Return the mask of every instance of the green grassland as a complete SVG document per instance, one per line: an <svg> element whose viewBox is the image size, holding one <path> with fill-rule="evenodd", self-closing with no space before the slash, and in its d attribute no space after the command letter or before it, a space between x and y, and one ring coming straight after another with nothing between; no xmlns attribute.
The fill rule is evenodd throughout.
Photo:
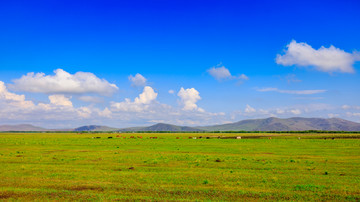
<svg viewBox="0 0 360 202"><path fill-rule="evenodd" d="M56 200L60 201L73 200L100 200L113 201L118 200L197 201L201 200L224 201L263 200L320 201L360 201L360 143L359 134L240 134L244 139L189 139L188 136L216 136L221 135L234 136L238 134L200 134L180 133L170 134L162 133L120 134L126 138L116 138L116 134L36 133L0 133L0 200ZM130 136L142 136L142 138L129 139ZM91 139L98 135L100 139ZM159 137L152 140L148 137ZM115 138L108 139L109 135ZM351 137L345 139L338 137Z"/></svg>

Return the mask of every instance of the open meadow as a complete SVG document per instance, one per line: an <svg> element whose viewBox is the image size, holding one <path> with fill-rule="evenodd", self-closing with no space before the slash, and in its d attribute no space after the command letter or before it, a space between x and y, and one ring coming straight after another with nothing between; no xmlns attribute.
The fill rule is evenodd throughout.
<svg viewBox="0 0 360 202"><path fill-rule="evenodd" d="M183 201L205 200L224 201L259 200L289 200L296 201L313 200L360 201L360 143L359 134L222 134L170 133L135 133L117 134L35 133L0 133L0 200L108 200L169 200ZM231 136L242 136L242 139L189 139L189 137L222 135ZM256 139L252 136L262 136ZM353 138L338 138L348 136ZM253 137L246 140L246 136Z"/></svg>

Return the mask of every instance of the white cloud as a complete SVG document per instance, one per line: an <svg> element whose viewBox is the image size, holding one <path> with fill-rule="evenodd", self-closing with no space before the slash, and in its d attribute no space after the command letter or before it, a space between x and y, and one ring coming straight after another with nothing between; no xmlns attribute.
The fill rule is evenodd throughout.
<svg viewBox="0 0 360 202"><path fill-rule="evenodd" d="M48 96L49 99L51 104L57 105L60 106L72 107L73 105L71 101L70 102L70 98L66 97L63 95L52 95Z"/></svg>
<svg viewBox="0 0 360 202"><path fill-rule="evenodd" d="M138 73L134 76L130 75L128 78L130 82L131 80L132 86L137 86L135 87L141 86L145 86L147 81L147 79L140 74Z"/></svg>
<svg viewBox="0 0 360 202"><path fill-rule="evenodd" d="M105 79L101 79L95 76L94 74L86 72L78 72L74 74L71 74L61 69L54 70L55 75L46 75L43 73L38 73L34 74L33 72L27 74L18 79L13 80L14 84L9 85L10 88L14 90L21 91L37 93L64 94L75 94L94 93L102 95L110 95L119 89L115 84L111 84L107 81Z"/></svg>
<svg viewBox="0 0 360 202"><path fill-rule="evenodd" d="M63 95L51 95L48 97L50 102L49 104L40 103L36 105L31 101L26 100L24 95L19 95L9 92L2 81L0 81L0 120L15 120L18 124L20 120L21 121L32 121L36 120L40 121L45 122L49 120L55 120L60 121L64 120L69 119L73 120L79 118L73 113L76 113L77 109L73 108L71 101Z"/></svg>
<svg viewBox="0 0 360 202"><path fill-rule="evenodd" d="M217 67L219 68L213 67L207 70L210 75L214 77L214 78L218 80L227 79L232 79L232 76L229 70L223 66L221 67Z"/></svg>
<svg viewBox="0 0 360 202"><path fill-rule="evenodd" d="M8 92L8 91L4 83L5 82L0 81L0 98L2 99L14 101L21 101L25 100L25 96L23 95L19 95L12 93Z"/></svg>
<svg viewBox="0 0 360 202"><path fill-rule="evenodd" d="M296 65L301 66L313 66L316 70L324 72L331 72L354 73L355 71L353 65L356 61L360 61L360 55L357 53L349 53L342 50L333 46L328 47L330 48L321 47L317 50L314 49L309 45L305 43L298 43L294 40L289 44L287 46L287 50L285 50L285 54L283 55L278 54L276 58L276 63L286 66Z"/></svg>
<svg viewBox="0 0 360 202"><path fill-rule="evenodd" d="M343 105L341 108L344 110L354 109L355 110L360 110L360 106L353 106L347 105Z"/></svg>
<svg viewBox="0 0 360 202"><path fill-rule="evenodd" d="M285 110L283 109L276 109L276 114L284 114L285 112Z"/></svg>
<svg viewBox="0 0 360 202"><path fill-rule="evenodd" d="M169 105L160 103L155 101L148 105L140 105L142 108L138 110L134 110L120 111L115 108L112 108L112 120L116 120L118 125L122 121L128 124L129 123L139 122L137 125L149 125L149 123L159 122L163 122L172 124L183 125L210 125L216 123L220 123L224 117L224 113L212 113L199 110L184 110L179 108L175 108ZM139 106L139 105L129 105L134 108Z"/></svg>
<svg viewBox="0 0 360 202"><path fill-rule="evenodd" d="M130 99L126 98L124 102L112 102L111 105L112 109L116 111L121 111L136 112L140 112L145 110L149 108L149 106L148 105L154 101L155 101L158 94L149 86L145 86L142 93L137 97L134 99L134 102L131 102Z"/></svg>
<svg viewBox="0 0 360 202"><path fill-rule="evenodd" d="M182 109L186 111L196 110L201 112L205 111L203 109L198 107L196 103L197 101L201 99L201 98L198 91L194 88L192 88L184 89L182 86L177 95L179 96L181 100L181 105L182 103L183 107Z"/></svg>
<svg viewBox="0 0 360 202"><path fill-rule="evenodd" d="M148 104L155 100L158 94L159 93L155 93L155 91L149 86L145 86L143 90L143 93L140 94L139 97L135 98L135 103L142 104Z"/></svg>
<svg viewBox="0 0 360 202"><path fill-rule="evenodd" d="M257 110L251 107L251 106L247 104L245 110L246 113L255 113L256 111Z"/></svg>
<svg viewBox="0 0 360 202"><path fill-rule="evenodd" d="M246 74L240 74L242 75L238 76L238 79L245 80L249 80L248 76L244 75Z"/></svg>
<svg viewBox="0 0 360 202"><path fill-rule="evenodd" d="M163 122L172 124L183 125L207 125L222 122L221 116L223 119L226 113L214 113L206 112L195 104L200 99L199 92L192 88L186 89L182 88L179 92L180 101L183 108L175 108L169 105L160 103L155 100L155 98L150 102L139 101L142 100L148 100L146 99L141 99L144 97L139 95L137 100L135 97L134 101L127 99L123 102L111 102L112 120L132 122L136 122L138 121L142 123L141 125L145 125L150 123L159 122ZM149 103L147 104L141 104L143 103ZM143 122L147 122L144 124Z"/></svg>
<svg viewBox="0 0 360 202"><path fill-rule="evenodd" d="M169 94L174 94L175 92L175 91L171 89L171 90L168 91Z"/></svg>
<svg viewBox="0 0 360 202"><path fill-rule="evenodd" d="M96 103L100 103L104 102L103 98L95 96L81 96L76 99L83 101L84 102Z"/></svg>
<svg viewBox="0 0 360 202"><path fill-rule="evenodd" d="M25 95L20 95L13 93L9 92L6 87L4 83L5 82L0 81L0 100L7 102L5 103L11 105L11 107L24 108L29 108L34 106L34 103L31 101L26 101L25 99Z"/></svg>
<svg viewBox="0 0 360 202"><path fill-rule="evenodd" d="M145 110L149 107L148 106L135 103L136 102L131 102L131 100L127 98L125 98L125 101L121 102L111 102L111 106L112 110L117 111L135 112L140 112Z"/></svg>
<svg viewBox="0 0 360 202"><path fill-rule="evenodd" d="M291 113L295 115L297 115L301 114L301 110L297 109L294 109L290 110Z"/></svg>
<svg viewBox="0 0 360 202"><path fill-rule="evenodd" d="M318 104L297 105L291 106L283 106L281 107L264 109L260 108L254 108L247 104L244 111L235 111L230 114L230 118L233 120L237 120L251 117L252 118L261 118L276 117L287 118L300 115L306 117L328 117L328 114L336 112L336 108L335 108L327 104L316 103Z"/></svg>
<svg viewBox="0 0 360 202"><path fill-rule="evenodd" d="M230 80L234 79L245 80L249 80L249 78L244 74L239 75L241 76L233 76L228 69L223 66L219 67L213 67L207 70L208 73L217 80L219 81L224 80Z"/></svg>
<svg viewBox="0 0 360 202"><path fill-rule="evenodd" d="M76 110L76 111L79 117L80 116L82 118L89 118L91 117L91 113L92 113L91 109L87 107L81 107Z"/></svg>
<svg viewBox="0 0 360 202"><path fill-rule="evenodd" d="M360 118L360 112L347 112L346 115L350 117L352 116L356 117L359 116Z"/></svg>
<svg viewBox="0 0 360 202"><path fill-rule="evenodd" d="M107 108L106 108L102 111L100 111L98 112L99 116L110 118L111 118L112 112Z"/></svg>
<svg viewBox="0 0 360 202"><path fill-rule="evenodd" d="M264 88L260 89L257 89L257 91L262 92L275 92L289 94L306 95L322 93L326 92L326 90L281 90L277 88Z"/></svg>
<svg viewBox="0 0 360 202"><path fill-rule="evenodd" d="M329 113L328 116L330 118L335 118L341 116L338 114Z"/></svg>

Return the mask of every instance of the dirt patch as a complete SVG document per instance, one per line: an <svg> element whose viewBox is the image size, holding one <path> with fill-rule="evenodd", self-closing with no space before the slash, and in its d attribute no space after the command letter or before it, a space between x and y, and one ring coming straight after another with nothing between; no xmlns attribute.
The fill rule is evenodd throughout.
<svg viewBox="0 0 360 202"><path fill-rule="evenodd" d="M45 154L48 154L58 152L62 152L67 150L51 150L49 151L42 152Z"/></svg>
<svg viewBox="0 0 360 202"><path fill-rule="evenodd" d="M19 194L12 191L2 191L4 192L0 192L0 199L5 199L14 198L18 198L19 196Z"/></svg>
<svg viewBox="0 0 360 202"><path fill-rule="evenodd" d="M99 187L84 185L80 185L82 186L78 186L67 188L67 190L76 191L92 190L95 191L103 191L105 190L101 187Z"/></svg>

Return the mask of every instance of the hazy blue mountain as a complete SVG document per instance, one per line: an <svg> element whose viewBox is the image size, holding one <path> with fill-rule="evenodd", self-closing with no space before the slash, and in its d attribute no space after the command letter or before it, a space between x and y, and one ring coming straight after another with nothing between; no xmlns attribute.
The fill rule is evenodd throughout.
<svg viewBox="0 0 360 202"><path fill-rule="evenodd" d="M83 126L73 129L48 129L35 126L29 124L9 125L0 125L0 131L125 131L180 131L178 132L185 131L294 131L315 130L338 131L360 131L360 123L359 123L337 118L331 118L327 119L321 118L306 118L296 117L284 119L270 117L272 118L260 119L250 119L228 124L205 126L193 127L172 125L172 124L159 123L151 126L141 127L122 128L122 129L98 125L93 125Z"/></svg>
<svg viewBox="0 0 360 202"><path fill-rule="evenodd" d="M242 131L240 130L249 131L293 131L316 130L320 130L343 131L360 131L360 123L353 122L342 119L336 118L331 118L327 119L321 118L304 118L298 117L283 119L271 117L272 118L260 119L253 119L245 120L233 123L218 125L209 126L201 127L197 127L197 128L209 131Z"/></svg>
<svg viewBox="0 0 360 202"><path fill-rule="evenodd" d="M47 129L35 126L28 124L19 124L17 125L0 125L0 131L46 131Z"/></svg>
<svg viewBox="0 0 360 202"><path fill-rule="evenodd" d="M90 125L86 126L82 126L74 129L74 131L114 131L119 130L118 128L114 128L106 126L96 125Z"/></svg>
<svg viewBox="0 0 360 202"><path fill-rule="evenodd" d="M119 130L122 131L200 131L202 130L197 128L185 126L179 126L170 124L160 123L159 123L154 125L146 127L142 127L126 128Z"/></svg>

